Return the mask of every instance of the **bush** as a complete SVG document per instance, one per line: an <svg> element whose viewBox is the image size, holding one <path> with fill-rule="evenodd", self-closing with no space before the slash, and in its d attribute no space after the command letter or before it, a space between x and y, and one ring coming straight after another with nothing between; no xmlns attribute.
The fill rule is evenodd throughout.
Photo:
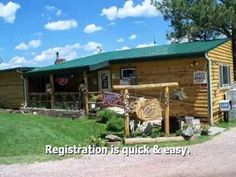
<svg viewBox="0 0 236 177"><path fill-rule="evenodd" d="M176 136L182 136L183 132L180 128L179 130L176 130Z"/></svg>
<svg viewBox="0 0 236 177"><path fill-rule="evenodd" d="M206 135L206 137L209 133L209 128L211 128L207 125L203 125L201 131L201 135Z"/></svg>
<svg viewBox="0 0 236 177"><path fill-rule="evenodd" d="M107 142L100 137L96 137L94 136L90 138L88 144L92 146L98 147L102 147L107 146Z"/></svg>
<svg viewBox="0 0 236 177"><path fill-rule="evenodd" d="M115 117L117 117L117 113L111 110L106 109L101 111L98 113L98 121L102 123L107 123L107 121Z"/></svg>
<svg viewBox="0 0 236 177"><path fill-rule="evenodd" d="M123 118L122 118L118 116L115 116L113 117L107 121L107 131L118 132L122 131L124 128L124 122Z"/></svg>

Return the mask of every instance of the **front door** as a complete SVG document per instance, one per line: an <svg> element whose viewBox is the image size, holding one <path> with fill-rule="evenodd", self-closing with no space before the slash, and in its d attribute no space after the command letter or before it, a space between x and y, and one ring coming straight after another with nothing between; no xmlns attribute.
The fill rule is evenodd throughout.
<svg viewBox="0 0 236 177"><path fill-rule="evenodd" d="M111 83L110 70L101 70L103 71L98 71L98 81L99 91L110 91L111 89Z"/></svg>

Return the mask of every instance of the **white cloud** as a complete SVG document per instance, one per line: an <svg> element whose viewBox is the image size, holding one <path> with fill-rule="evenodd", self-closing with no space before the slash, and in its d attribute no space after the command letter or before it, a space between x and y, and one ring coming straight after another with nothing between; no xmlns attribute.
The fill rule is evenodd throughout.
<svg viewBox="0 0 236 177"><path fill-rule="evenodd" d="M17 50L28 50L28 48L27 44L26 44L23 42L19 44L14 48Z"/></svg>
<svg viewBox="0 0 236 177"><path fill-rule="evenodd" d="M34 48L34 49L39 47L41 44L41 40L32 40L27 43L23 42L22 42L15 47L16 50L26 50Z"/></svg>
<svg viewBox="0 0 236 177"><path fill-rule="evenodd" d="M38 48L41 44L41 40L31 40L28 44L29 47L32 48Z"/></svg>
<svg viewBox="0 0 236 177"><path fill-rule="evenodd" d="M69 20L64 20L52 22L48 23L44 25L45 29L53 31L62 30L68 30L74 28L76 28L78 25L78 23L73 19Z"/></svg>
<svg viewBox="0 0 236 177"><path fill-rule="evenodd" d="M125 2L122 8L117 8L119 7L113 6L108 8L104 8L102 11L101 15L106 17L109 20L114 20L118 18L122 18L121 19L129 17L155 17L161 14L159 12L156 8L151 2L151 0L145 0L140 4L135 5L133 1L134 0L129 0Z"/></svg>
<svg viewBox="0 0 236 177"><path fill-rule="evenodd" d="M86 26L83 31L86 33L93 33L99 31L103 29L101 26L97 26L94 24L90 24Z"/></svg>
<svg viewBox="0 0 236 177"><path fill-rule="evenodd" d="M118 39L117 40L118 43L123 43L124 41L124 39L122 38L120 38Z"/></svg>
<svg viewBox="0 0 236 177"><path fill-rule="evenodd" d="M36 36L40 36L39 37L43 35L43 33L41 32L37 32L33 34Z"/></svg>
<svg viewBox="0 0 236 177"><path fill-rule="evenodd" d="M54 6L47 5L46 7L45 5L45 8L46 10L51 12L55 12L55 14L56 16L60 16L62 13L62 11L56 7Z"/></svg>
<svg viewBox="0 0 236 177"><path fill-rule="evenodd" d="M107 16L105 17L109 20L115 20L117 18L117 14L118 8L116 6L112 6L112 7L106 9L106 8L103 9L101 15L103 16Z"/></svg>
<svg viewBox="0 0 236 177"><path fill-rule="evenodd" d="M99 47L100 49L102 46L102 44L92 41L91 41L89 42L85 45L83 47L84 50L89 51L97 51Z"/></svg>
<svg viewBox="0 0 236 177"><path fill-rule="evenodd" d="M184 43L192 41L186 36L183 37L179 39L173 38L172 38L167 41L167 44L178 43Z"/></svg>
<svg viewBox="0 0 236 177"><path fill-rule="evenodd" d="M81 48L80 44L78 43L71 45L66 45L62 47L58 47L50 48L41 52L41 54L35 56L34 59L35 61L39 62L49 60L55 60L56 56L56 52L59 52L60 54L60 58L65 58L63 59L69 60L74 59L78 57L77 49Z"/></svg>
<svg viewBox="0 0 236 177"><path fill-rule="evenodd" d="M1 3L0 4L0 17L4 19L6 23L7 22L10 23L14 23L16 17L16 13L18 9L20 9L21 6L18 4L11 1L9 2L5 5Z"/></svg>
<svg viewBox="0 0 236 177"><path fill-rule="evenodd" d="M0 69L5 69L18 67L27 66L29 64L29 60L25 60L27 59L25 57L21 57L17 56L15 57L14 57L7 62L4 62L0 64Z"/></svg>
<svg viewBox="0 0 236 177"><path fill-rule="evenodd" d="M119 49L115 49L118 51L122 50L126 50L131 49L129 47L125 46Z"/></svg>
<svg viewBox="0 0 236 177"><path fill-rule="evenodd" d="M155 44L153 43L143 43L145 44L140 44L136 46L136 48L140 48L149 47L155 46Z"/></svg>
<svg viewBox="0 0 236 177"><path fill-rule="evenodd" d="M62 12L61 10L57 10L56 15L59 16L63 13Z"/></svg>
<svg viewBox="0 0 236 177"><path fill-rule="evenodd" d="M129 38L129 40L134 40L138 37L137 36L136 34L132 34Z"/></svg>
<svg viewBox="0 0 236 177"><path fill-rule="evenodd" d="M115 22L110 22L110 23L106 25L108 26L114 26L115 24Z"/></svg>
<svg viewBox="0 0 236 177"><path fill-rule="evenodd" d="M27 63L27 61L24 57L20 57L16 56L18 57L14 57L8 62L11 64L15 66L18 65L16 66L21 66Z"/></svg>

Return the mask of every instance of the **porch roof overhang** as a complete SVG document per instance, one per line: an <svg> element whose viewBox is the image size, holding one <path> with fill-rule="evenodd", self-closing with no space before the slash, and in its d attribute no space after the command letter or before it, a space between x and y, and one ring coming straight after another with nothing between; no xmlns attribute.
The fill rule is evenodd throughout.
<svg viewBox="0 0 236 177"><path fill-rule="evenodd" d="M189 57L200 57L198 56L204 57L206 53L224 43L230 39L217 39L219 40L204 41L200 41L194 42L173 44L169 45L165 45L149 47L132 49L101 53L89 56L83 57L78 59L55 65L35 69L26 73L28 75L55 73L59 73L79 71L92 71L100 69L108 66L113 63L130 62L146 61L155 60L178 59Z"/></svg>

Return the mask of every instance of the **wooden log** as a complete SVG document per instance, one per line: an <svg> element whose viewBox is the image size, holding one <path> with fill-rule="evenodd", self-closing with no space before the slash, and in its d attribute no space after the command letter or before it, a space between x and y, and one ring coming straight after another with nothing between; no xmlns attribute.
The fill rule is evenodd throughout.
<svg viewBox="0 0 236 177"><path fill-rule="evenodd" d="M125 137L129 137L130 136L129 123L129 108L130 110L129 106L129 102L128 97L129 99L129 94L128 89L125 89L124 93L124 97L125 111L124 128L125 127L124 131Z"/></svg>
<svg viewBox="0 0 236 177"><path fill-rule="evenodd" d="M137 120L142 122L156 120L161 118L162 116L162 111L160 102L156 99L149 99L143 98L141 97L130 104L131 112L132 117Z"/></svg>
<svg viewBox="0 0 236 177"><path fill-rule="evenodd" d="M142 144L146 144L150 143L151 144L156 143L171 142L177 142L186 140L181 136L178 136L176 137L165 137L149 138L125 138L124 141L125 145L131 145Z"/></svg>
<svg viewBox="0 0 236 177"><path fill-rule="evenodd" d="M55 96L54 83L54 78L53 74L50 74L49 79L50 79L51 91L52 92L51 97L51 109L54 109L55 103Z"/></svg>
<svg viewBox="0 0 236 177"><path fill-rule="evenodd" d="M159 88L172 87L177 87L180 85L176 82L172 82L170 83L166 83L150 84L134 85L113 85L113 89L116 90L123 90L127 89L132 90L146 90L150 89L150 90Z"/></svg>
<svg viewBox="0 0 236 177"><path fill-rule="evenodd" d="M30 100L29 91L29 78L26 76L25 75L24 82L24 91L25 101L25 105L23 106L27 107L29 104L29 98Z"/></svg>
<svg viewBox="0 0 236 177"><path fill-rule="evenodd" d="M84 83L86 87L87 88L84 96L85 106L85 114L88 115L89 113L89 105L88 101L89 103L88 98L88 82L87 71L84 71L83 74Z"/></svg>
<svg viewBox="0 0 236 177"><path fill-rule="evenodd" d="M169 122L169 88L167 87L165 87L165 94L164 92L165 98L165 103L166 107L164 112L165 126L165 135L168 136L170 135L170 131L169 127L170 129Z"/></svg>

